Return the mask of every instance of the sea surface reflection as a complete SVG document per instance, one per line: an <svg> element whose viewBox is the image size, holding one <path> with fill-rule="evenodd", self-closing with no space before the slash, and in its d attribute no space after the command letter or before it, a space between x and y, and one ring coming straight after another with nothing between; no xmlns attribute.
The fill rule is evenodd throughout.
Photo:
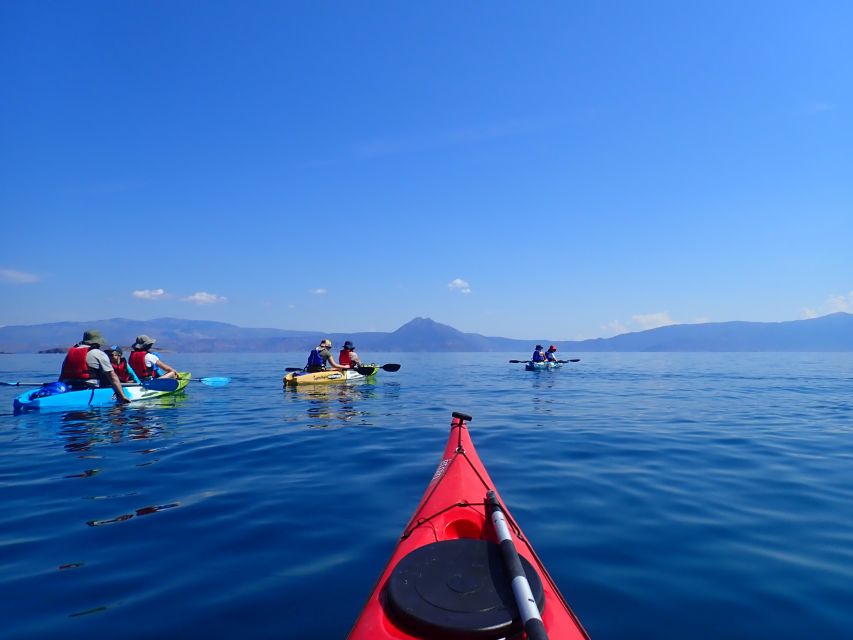
<svg viewBox="0 0 853 640"><path fill-rule="evenodd" d="M199 376L231 376L231 385L215 389L193 381L184 394L152 403L64 413L11 415L15 389L0 388L0 497L0 616L3 638L89 637L344 638L439 462L453 409L474 415L470 434L500 491L586 628L597 638L849 638L853 627L853 486L850 482L853 428L853 354L577 354L583 360L557 371L528 372L506 361L520 354L362 354L403 368L355 383L284 390L280 382L285 367L299 365L303 354L176 354L169 360ZM0 376L13 381L56 375L60 356L0 356Z"/></svg>

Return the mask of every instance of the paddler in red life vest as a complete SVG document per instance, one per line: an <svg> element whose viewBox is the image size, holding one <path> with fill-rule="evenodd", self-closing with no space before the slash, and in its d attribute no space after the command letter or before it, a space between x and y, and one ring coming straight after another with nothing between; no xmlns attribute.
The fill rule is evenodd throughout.
<svg viewBox="0 0 853 640"><path fill-rule="evenodd" d="M328 368L339 370L344 370L348 368L336 362L331 353L332 343L330 339L323 339L318 346L311 350L305 369L308 373L322 371Z"/></svg>
<svg viewBox="0 0 853 640"><path fill-rule="evenodd" d="M354 345L350 340L346 340L339 354L339 361L340 365L350 368L356 368L362 364L358 355L354 350Z"/></svg>
<svg viewBox="0 0 853 640"><path fill-rule="evenodd" d="M121 404L130 403L130 399L125 393L107 354L100 348L109 344L97 330L86 330L81 341L70 348L63 362L60 376L60 380L76 390L97 387L112 387L115 392L117 402Z"/></svg>
<svg viewBox="0 0 853 640"><path fill-rule="evenodd" d="M153 378L178 378L178 372L173 368L160 359L158 355L149 351L156 341L145 334L137 336L136 341L132 346L132 350L128 361L130 366L140 380L144 382ZM158 367L166 372L161 374L157 372Z"/></svg>
<svg viewBox="0 0 853 640"><path fill-rule="evenodd" d="M111 364L117 376L122 383L139 382L133 377L133 373L130 369L127 360L123 357L123 353L120 346L115 345L105 350L110 358Z"/></svg>
<svg viewBox="0 0 853 640"><path fill-rule="evenodd" d="M557 348L555 345L550 345L550 346L545 355L546 361L551 362L557 362L556 354Z"/></svg>

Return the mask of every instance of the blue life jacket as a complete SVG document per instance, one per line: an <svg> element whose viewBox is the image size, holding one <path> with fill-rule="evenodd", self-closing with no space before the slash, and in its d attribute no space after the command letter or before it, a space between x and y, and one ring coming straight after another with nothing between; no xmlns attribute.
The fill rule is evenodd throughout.
<svg viewBox="0 0 853 640"><path fill-rule="evenodd" d="M534 362L543 362L545 359L540 350L535 350L533 353L531 360Z"/></svg>
<svg viewBox="0 0 853 640"><path fill-rule="evenodd" d="M325 363L322 357L320 356L318 348L314 348L310 352L306 368L315 367L324 367Z"/></svg>
<svg viewBox="0 0 853 640"><path fill-rule="evenodd" d="M43 397L55 395L67 392L69 389L65 383L57 381L58 382L47 383L35 391L30 394L30 400Z"/></svg>

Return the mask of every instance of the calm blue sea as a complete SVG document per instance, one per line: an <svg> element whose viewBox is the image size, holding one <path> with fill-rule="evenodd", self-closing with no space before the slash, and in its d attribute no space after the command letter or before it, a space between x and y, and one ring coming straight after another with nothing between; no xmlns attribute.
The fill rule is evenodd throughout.
<svg viewBox="0 0 853 640"><path fill-rule="evenodd" d="M197 376L232 376L229 387L212 388L193 382L185 396L155 404L77 413L12 416L12 399L20 390L0 386L0 635L4 638L344 638L439 462L453 409L472 414L471 436L502 495L593 638L718 639L853 638L853 354L576 354L582 361L558 371L526 372L506 360L527 354L362 354L403 365L399 373L380 373L374 382L283 392L280 381L284 367L304 364L298 354L169 354L168 362ZM56 374L61 356L1 355L0 380L38 380Z"/></svg>

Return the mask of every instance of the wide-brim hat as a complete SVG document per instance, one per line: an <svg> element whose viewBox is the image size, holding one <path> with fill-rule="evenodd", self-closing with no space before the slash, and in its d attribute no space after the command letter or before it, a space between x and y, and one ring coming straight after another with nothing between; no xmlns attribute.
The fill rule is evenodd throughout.
<svg viewBox="0 0 853 640"><path fill-rule="evenodd" d="M344 342L343 348L349 350L354 350L355 347L351 341L348 340Z"/></svg>
<svg viewBox="0 0 853 640"><path fill-rule="evenodd" d="M144 334L137 336L135 343L132 346L133 349L142 349L148 346L153 346L156 340Z"/></svg>
<svg viewBox="0 0 853 640"><path fill-rule="evenodd" d="M100 332L94 329L85 330L80 344L103 346L109 345L109 343Z"/></svg>

